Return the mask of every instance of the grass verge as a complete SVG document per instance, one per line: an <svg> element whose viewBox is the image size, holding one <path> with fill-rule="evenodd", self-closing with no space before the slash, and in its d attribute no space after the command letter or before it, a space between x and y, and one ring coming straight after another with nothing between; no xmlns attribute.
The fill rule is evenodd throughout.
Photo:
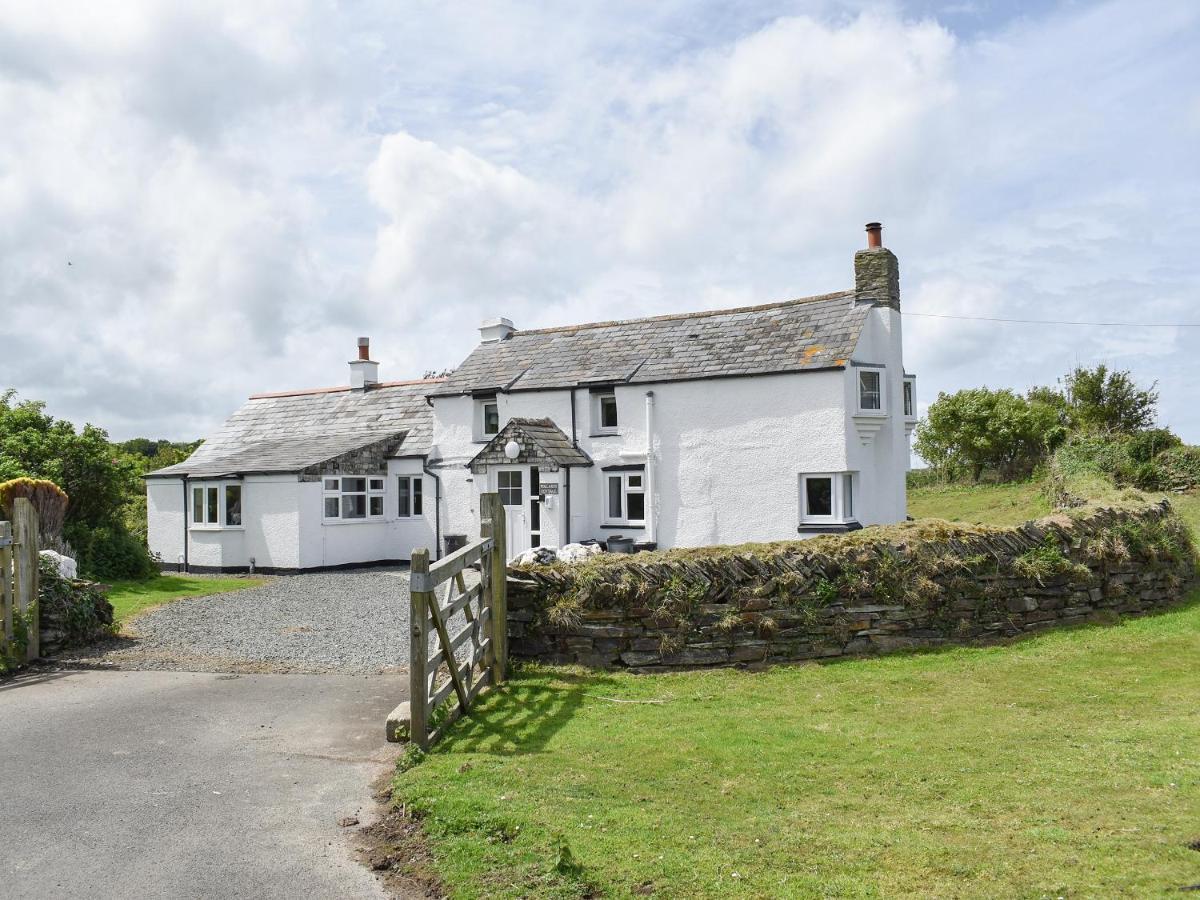
<svg viewBox="0 0 1200 900"><path fill-rule="evenodd" d="M265 579L245 578L214 578L183 575L162 575L145 581L117 581L113 583L107 596L114 609L114 620L119 623L150 608L184 598L199 597L260 586L265 583Z"/></svg>
<svg viewBox="0 0 1200 900"><path fill-rule="evenodd" d="M1200 593L1179 610L1122 624L1049 633L1012 645L774 669L757 675L730 669L653 677L529 667L490 696L415 768L396 776L394 797L422 821L441 877L459 897L692 896L1147 896L1200 882L1200 854L1186 846L1200 834L1200 671Z"/></svg>
<svg viewBox="0 0 1200 900"><path fill-rule="evenodd" d="M1051 506L1045 496L1041 480L1014 483L970 485L935 485L908 489L908 513L914 518L940 518L950 521L1001 526L1013 526L1050 514Z"/></svg>

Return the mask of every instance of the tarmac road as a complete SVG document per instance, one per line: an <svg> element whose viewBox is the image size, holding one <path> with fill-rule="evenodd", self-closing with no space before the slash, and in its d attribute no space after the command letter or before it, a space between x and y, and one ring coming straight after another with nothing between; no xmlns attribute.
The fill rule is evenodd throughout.
<svg viewBox="0 0 1200 900"><path fill-rule="evenodd" d="M387 713L408 694L405 675L230 675L159 671L36 670L0 684L0 894L27 899L75 897L126 898L386 898L374 875L355 859L353 830L337 824L342 816L359 816L365 826L372 816L371 782L391 765L396 751L384 741L383 724Z"/></svg>

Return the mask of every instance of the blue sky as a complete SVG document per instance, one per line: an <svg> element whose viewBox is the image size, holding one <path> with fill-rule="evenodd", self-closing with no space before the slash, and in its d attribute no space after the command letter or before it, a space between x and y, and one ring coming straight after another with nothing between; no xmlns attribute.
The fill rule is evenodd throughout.
<svg viewBox="0 0 1200 900"><path fill-rule="evenodd" d="M474 345L478 320L502 314L527 327L765 302L848 287L866 220L884 221L886 242L900 257L905 312L1008 318L1200 324L1200 53L1200 6L1190 2L1030 3L556 3L212 2L199 11L176 4L0 3L0 384L48 402L52 414L106 426L114 436L201 436L252 392L343 383L356 336L367 333L388 380L454 366ZM1163 421L1200 443L1200 414L1191 389L1200 378L1200 329L1014 325L912 316L905 320L906 360L925 404L943 390L1050 383L1077 364L1109 363L1159 385Z"/></svg>

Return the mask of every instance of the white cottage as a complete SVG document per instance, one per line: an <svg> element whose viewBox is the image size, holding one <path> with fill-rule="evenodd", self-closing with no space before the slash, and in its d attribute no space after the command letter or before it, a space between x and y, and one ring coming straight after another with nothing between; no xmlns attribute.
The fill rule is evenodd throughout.
<svg viewBox="0 0 1200 900"><path fill-rule="evenodd" d="M905 480L915 408L914 379L904 371L897 259L881 242L880 225L868 224L868 248L856 253L854 290L750 307L520 331L506 318L483 324L479 345L447 379L381 384L363 338L349 387L255 396L186 462L151 474L148 480L150 545L168 568L287 571L406 560L416 545L441 553L456 535L477 535L479 493L498 491L507 510L510 555L535 547L620 537L658 548L779 540L899 521L906 517Z"/></svg>

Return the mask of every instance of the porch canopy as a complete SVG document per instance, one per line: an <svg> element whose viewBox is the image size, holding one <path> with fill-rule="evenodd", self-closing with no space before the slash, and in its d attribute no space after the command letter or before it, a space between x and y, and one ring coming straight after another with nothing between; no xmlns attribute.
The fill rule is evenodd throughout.
<svg viewBox="0 0 1200 900"><path fill-rule="evenodd" d="M560 468L579 467L591 467L594 463L589 456L573 444L570 438L550 419L512 418L467 465L474 474L482 474L489 465L536 465L543 471L556 471ZM520 450L516 459L506 456L505 447L511 441L515 441Z"/></svg>

